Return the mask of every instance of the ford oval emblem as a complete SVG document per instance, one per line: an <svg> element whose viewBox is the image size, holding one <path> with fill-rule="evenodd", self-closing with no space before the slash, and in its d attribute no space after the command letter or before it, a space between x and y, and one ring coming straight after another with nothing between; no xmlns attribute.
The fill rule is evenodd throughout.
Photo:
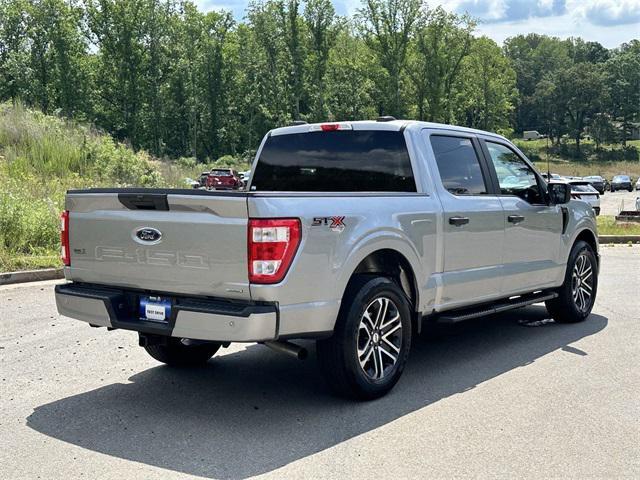
<svg viewBox="0 0 640 480"><path fill-rule="evenodd" d="M144 242L146 244L155 244L159 242L162 237L162 233L158 230L154 228L148 227L143 227L135 230L135 236L140 242Z"/></svg>

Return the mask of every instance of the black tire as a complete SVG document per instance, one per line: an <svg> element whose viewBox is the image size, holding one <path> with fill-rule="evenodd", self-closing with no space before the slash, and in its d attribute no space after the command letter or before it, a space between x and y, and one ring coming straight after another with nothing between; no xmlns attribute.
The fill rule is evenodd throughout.
<svg viewBox="0 0 640 480"><path fill-rule="evenodd" d="M558 291L559 296L546 302L546 308L556 322L561 323L574 323L582 321L587 318L591 311L595 302L598 283L598 265L595 253L590 245L583 241L579 241L574 244L569 257L564 283ZM583 255L591 268L591 275L589 276L585 266L585 275L578 281L574 275L577 263ZM583 304L582 300L586 298L584 294L578 293L580 297L576 300L574 296L576 289L580 289L582 284L586 288L582 288L584 293L590 288L590 297Z"/></svg>
<svg viewBox="0 0 640 480"><path fill-rule="evenodd" d="M412 329L410 302L401 288L388 277L363 275L354 277L350 282L345 293L332 337L317 342L317 353L320 367L324 377L333 391L341 396L361 400L369 400L381 397L391 390L401 376L407 361L411 345ZM370 312L381 311L383 305L382 321L376 326L372 323L363 327L365 310L371 322ZM388 350L395 355L396 361L391 364L393 356L382 354ZM398 350L397 354L389 344L391 341ZM388 328L384 327L385 319L390 319ZM359 345L365 346L362 353L358 353ZM380 378L375 378L379 371L383 372ZM363 367L360 361L361 356L365 358ZM368 371L375 368L375 372L366 373L365 367Z"/></svg>
<svg viewBox="0 0 640 480"><path fill-rule="evenodd" d="M221 345L218 343L211 343L196 345L185 345L177 338L168 338L167 344L163 345L149 345L144 347L148 354L156 360L170 366L181 367L189 367L203 365L217 352Z"/></svg>

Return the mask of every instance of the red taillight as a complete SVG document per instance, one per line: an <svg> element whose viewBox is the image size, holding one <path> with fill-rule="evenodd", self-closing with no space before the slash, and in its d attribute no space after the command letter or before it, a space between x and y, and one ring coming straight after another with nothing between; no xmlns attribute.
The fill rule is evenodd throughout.
<svg viewBox="0 0 640 480"><path fill-rule="evenodd" d="M61 242L61 260L65 266L70 266L71 262L70 254L69 239L69 211L64 211L61 215L61 232L60 236Z"/></svg>
<svg viewBox="0 0 640 480"><path fill-rule="evenodd" d="M337 123L314 124L309 126L309 132L315 132L319 131L326 132L346 130L352 130L352 124L343 122L342 123L338 122Z"/></svg>
<svg viewBox="0 0 640 480"><path fill-rule="evenodd" d="M253 283L268 284L280 282L286 274L295 255L301 239L301 224L299 219L250 219L248 231L248 259L249 281Z"/></svg>

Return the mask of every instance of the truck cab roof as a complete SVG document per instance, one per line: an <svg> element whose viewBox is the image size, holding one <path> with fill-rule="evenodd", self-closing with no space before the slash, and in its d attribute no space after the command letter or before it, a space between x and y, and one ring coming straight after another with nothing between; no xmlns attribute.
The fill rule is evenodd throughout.
<svg viewBox="0 0 640 480"><path fill-rule="evenodd" d="M321 129L323 125L335 124L342 125L353 130L373 130L400 131L406 129L429 129L470 133L469 134L487 136L507 140L506 138L495 133L461 126L413 120L394 120L388 121L360 120L358 121L349 121L325 122L286 126L274 129L269 132L269 135L277 135L296 134L317 131Z"/></svg>

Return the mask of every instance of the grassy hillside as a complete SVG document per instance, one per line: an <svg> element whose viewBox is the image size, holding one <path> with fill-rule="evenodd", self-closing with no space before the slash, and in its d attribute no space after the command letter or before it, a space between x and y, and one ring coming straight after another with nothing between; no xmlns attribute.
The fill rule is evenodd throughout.
<svg viewBox="0 0 640 480"><path fill-rule="evenodd" d="M6 271L59 265L59 215L63 209L64 195L67 189L106 186L179 186L185 176L193 176L203 168L188 158L173 162L155 160L144 152L137 152L90 127L9 104L0 104L0 271Z"/></svg>
<svg viewBox="0 0 640 480"><path fill-rule="evenodd" d="M610 179L617 174L630 174L634 179L640 176L640 140L627 141L627 149L622 149L621 145L603 145L600 149L596 149L594 142L585 139L582 144L584 156L580 159L571 158L570 154L575 148L575 141L568 140L560 147L552 147L549 152L550 168L552 173L575 176L600 175ZM547 168L547 149L546 140L539 140L525 141L517 138L514 143L532 160L541 171L546 172Z"/></svg>

